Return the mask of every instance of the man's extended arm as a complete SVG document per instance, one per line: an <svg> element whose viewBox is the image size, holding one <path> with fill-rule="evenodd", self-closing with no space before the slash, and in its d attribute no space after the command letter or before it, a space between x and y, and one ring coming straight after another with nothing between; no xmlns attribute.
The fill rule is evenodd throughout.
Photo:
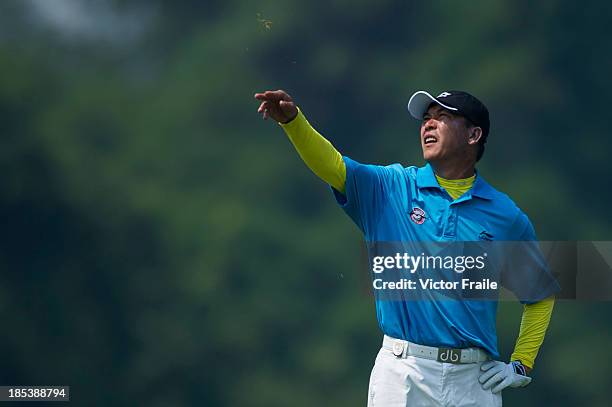
<svg viewBox="0 0 612 407"><path fill-rule="evenodd" d="M308 122L302 113L293 102L290 96L283 91L279 90L255 94L255 98L262 101L258 111L263 115L264 119L271 117L281 125L300 156L306 164L317 176L337 190L343 193L345 192L346 168L341 155L330 142L318 133Z"/></svg>
<svg viewBox="0 0 612 407"><path fill-rule="evenodd" d="M299 110L297 117L293 120L286 124L280 123L302 159L305 163L317 176L340 192L345 193L346 167L341 155L333 146L329 141L322 136L311 126L303 115Z"/></svg>

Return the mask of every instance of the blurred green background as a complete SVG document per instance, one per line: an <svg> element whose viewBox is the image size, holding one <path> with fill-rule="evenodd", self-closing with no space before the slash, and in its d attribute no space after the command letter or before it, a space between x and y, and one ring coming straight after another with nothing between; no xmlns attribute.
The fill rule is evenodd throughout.
<svg viewBox="0 0 612 407"><path fill-rule="evenodd" d="M217 1L3 0L0 5L0 200L2 219L0 271L0 385L72 385L72 406L365 406L369 373L381 340L362 264L363 253L358 230L336 205L327 187L306 169L277 124L259 119L254 92L282 88L291 94L314 126L346 154L362 162L421 164L417 122L410 118L404 105L415 90L467 89L486 102L492 114L492 132L479 170L494 186L507 193L528 213L542 240L610 240L612 227L610 212L612 170L609 101L612 93L610 39L611 2L445 1ZM612 373L612 303L559 301L528 388L504 392L505 405L608 406ZM507 302L500 304L499 339L503 356L509 357L518 329L521 305Z"/></svg>

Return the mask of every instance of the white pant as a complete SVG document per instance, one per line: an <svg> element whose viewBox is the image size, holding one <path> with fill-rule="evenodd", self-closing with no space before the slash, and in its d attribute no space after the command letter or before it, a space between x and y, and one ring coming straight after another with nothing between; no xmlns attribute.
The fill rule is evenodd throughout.
<svg viewBox="0 0 612 407"><path fill-rule="evenodd" d="M370 378L368 400L367 407L378 407L455 406L465 407L470 406L502 406L501 393L494 394L490 390L484 390L478 381L481 363L458 364L444 363L414 356L403 358L395 356L390 349L381 348L376 359Z"/></svg>

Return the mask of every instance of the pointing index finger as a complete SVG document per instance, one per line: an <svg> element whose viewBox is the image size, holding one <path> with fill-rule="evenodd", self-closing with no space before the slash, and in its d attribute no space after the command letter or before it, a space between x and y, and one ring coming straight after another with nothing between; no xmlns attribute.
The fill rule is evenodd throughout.
<svg viewBox="0 0 612 407"><path fill-rule="evenodd" d="M292 102L292 99L285 91L281 90L271 91L270 90L260 93L255 93L254 98L261 101L265 101L278 102L283 101Z"/></svg>
<svg viewBox="0 0 612 407"><path fill-rule="evenodd" d="M255 99L265 101L275 101L282 100L282 92L276 91L266 91L262 93L257 93L254 95Z"/></svg>
<svg viewBox="0 0 612 407"><path fill-rule="evenodd" d="M278 91L266 91L265 94L265 96L271 100L281 100L282 98L282 92Z"/></svg>

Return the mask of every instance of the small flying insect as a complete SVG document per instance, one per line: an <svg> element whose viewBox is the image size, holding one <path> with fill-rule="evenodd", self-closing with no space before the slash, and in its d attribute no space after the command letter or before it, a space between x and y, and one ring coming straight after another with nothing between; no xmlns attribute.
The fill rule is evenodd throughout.
<svg viewBox="0 0 612 407"><path fill-rule="evenodd" d="M267 19L262 18L260 13L258 13L256 14L257 18L257 21L263 25L267 30L270 30L272 26L272 21Z"/></svg>

